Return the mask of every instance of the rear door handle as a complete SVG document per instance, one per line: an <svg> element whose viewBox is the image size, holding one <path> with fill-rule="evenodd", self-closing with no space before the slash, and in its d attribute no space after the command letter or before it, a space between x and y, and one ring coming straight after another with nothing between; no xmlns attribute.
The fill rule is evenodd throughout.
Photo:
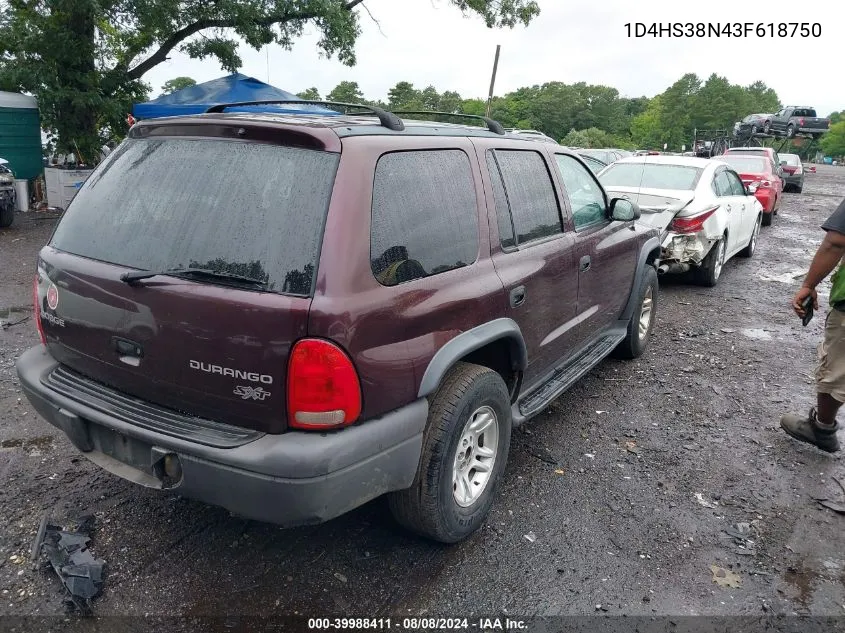
<svg viewBox="0 0 845 633"><path fill-rule="evenodd" d="M591 266L591 260L590 256L583 256L580 261L580 265L579 268L581 272L585 272L589 270Z"/></svg>
<svg viewBox="0 0 845 633"><path fill-rule="evenodd" d="M726 210L727 212L731 212L732 210L732 206L730 205L726 205Z"/></svg>
<svg viewBox="0 0 845 633"><path fill-rule="evenodd" d="M526 294L524 286L519 286L514 288L510 292L510 303L511 307L517 307L521 305L525 302Z"/></svg>

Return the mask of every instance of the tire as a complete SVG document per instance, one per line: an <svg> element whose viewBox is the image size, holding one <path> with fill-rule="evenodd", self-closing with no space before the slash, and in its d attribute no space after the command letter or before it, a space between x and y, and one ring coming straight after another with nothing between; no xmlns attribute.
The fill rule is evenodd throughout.
<svg viewBox="0 0 845 633"><path fill-rule="evenodd" d="M437 391L430 399L429 415L423 438L422 452L416 476L410 488L392 493L388 497L391 511L398 523L410 530L431 539L445 543L455 543L467 537L481 526L492 505L496 488L505 468L509 452L512 422L509 394L501 375L488 368L459 361L446 375ZM472 486L458 490L454 477L458 465L459 447L462 451L470 424L492 414L497 439L488 478L475 498L464 498L465 506L456 498ZM485 445L476 438L466 447L474 452L465 463L470 465L482 463L475 451ZM487 447L492 443L493 428L488 426ZM468 471L468 480L479 476L477 471Z"/></svg>
<svg viewBox="0 0 845 633"><path fill-rule="evenodd" d="M754 255L762 223L762 218L764 214L759 214L749 242L739 253L743 257L750 258Z"/></svg>
<svg viewBox="0 0 845 633"><path fill-rule="evenodd" d="M758 133L758 129L756 125L752 125L750 131L751 134L754 135Z"/></svg>
<svg viewBox="0 0 845 633"><path fill-rule="evenodd" d="M767 135L771 133L770 121L765 121L764 124L763 130L764 134L768 134Z"/></svg>
<svg viewBox="0 0 845 633"><path fill-rule="evenodd" d="M625 339L614 349L613 356L622 359L633 359L639 357L645 350L648 344L657 313L659 283L656 270L651 266L646 267L638 289L637 300L634 311L629 321ZM648 310L648 321L643 328L644 310Z"/></svg>
<svg viewBox="0 0 845 633"><path fill-rule="evenodd" d="M7 228L11 226L14 221L15 217L15 209L14 205L0 207L0 228Z"/></svg>
<svg viewBox="0 0 845 633"><path fill-rule="evenodd" d="M798 185L800 186L795 186L794 191L794 192L799 194L802 193L803 189L803 185Z"/></svg>
<svg viewBox="0 0 845 633"><path fill-rule="evenodd" d="M787 127L786 132L786 137L789 138L793 138L795 135L795 128L793 124L789 124Z"/></svg>
<svg viewBox="0 0 845 633"><path fill-rule="evenodd" d="M763 213L762 216L762 220L761 225L764 226L770 226L772 223L773 218L774 214L774 210L770 213Z"/></svg>
<svg viewBox="0 0 845 633"><path fill-rule="evenodd" d="M696 271L697 280L699 284L708 287L712 287L716 286L721 276L722 269L724 265L726 238L725 234L712 248L699 267Z"/></svg>

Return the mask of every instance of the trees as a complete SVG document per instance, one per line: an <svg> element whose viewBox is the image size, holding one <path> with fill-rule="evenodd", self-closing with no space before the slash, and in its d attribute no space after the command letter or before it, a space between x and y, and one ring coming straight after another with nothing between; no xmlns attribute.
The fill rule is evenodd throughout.
<svg viewBox="0 0 845 633"><path fill-rule="evenodd" d="M167 95L185 88L196 85L196 81L193 78L181 76L167 81L161 88L162 94Z"/></svg>
<svg viewBox="0 0 845 633"><path fill-rule="evenodd" d="M355 63L355 43L360 33L359 14L361 0L146 0L9 0L0 4L0 89L34 94L39 100L43 127L58 134L58 150L65 151L78 147L84 156L95 156L106 137L118 136L125 127L123 120L132 103L146 99L149 88L143 81L143 76L177 50L197 59L215 59L225 70L233 72L240 67L239 41L257 49L274 42L289 50L308 25L316 29L320 36L318 45L321 52L351 66ZM448 0L457 9L480 16L489 27L527 24L540 12L536 0Z"/></svg>
<svg viewBox="0 0 845 633"><path fill-rule="evenodd" d="M326 100L328 101L344 103L360 103L364 101L364 96L357 82L351 81L342 81L328 94Z"/></svg>
<svg viewBox="0 0 845 633"><path fill-rule="evenodd" d="M321 100L321 98L318 89L314 86L296 94L299 98L310 101L317 101Z"/></svg>
<svg viewBox="0 0 845 633"><path fill-rule="evenodd" d="M415 88L412 83L405 81L401 81L388 91L388 107L392 110L426 110L423 100L423 93ZM439 100L436 90L430 87L437 99ZM431 98L430 91L428 97Z"/></svg>
<svg viewBox="0 0 845 633"><path fill-rule="evenodd" d="M839 121L831 126L829 131L821 138L820 144L822 149L827 156L845 156L845 121Z"/></svg>

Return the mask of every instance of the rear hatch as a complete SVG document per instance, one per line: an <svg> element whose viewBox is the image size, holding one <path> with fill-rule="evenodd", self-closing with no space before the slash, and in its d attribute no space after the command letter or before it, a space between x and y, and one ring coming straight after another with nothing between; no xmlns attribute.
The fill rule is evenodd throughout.
<svg viewBox="0 0 845 633"><path fill-rule="evenodd" d="M66 367L127 394L187 414L271 433L286 430L285 393L287 359L292 342L305 335L324 223L339 158L338 153L273 144L217 138L152 137L128 139L108 157L77 194L48 245L40 253L37 292L49 352ZM189 268L206 271L155 275L129 283L121 280L122 274L141 271L161 272Z"/></svg>

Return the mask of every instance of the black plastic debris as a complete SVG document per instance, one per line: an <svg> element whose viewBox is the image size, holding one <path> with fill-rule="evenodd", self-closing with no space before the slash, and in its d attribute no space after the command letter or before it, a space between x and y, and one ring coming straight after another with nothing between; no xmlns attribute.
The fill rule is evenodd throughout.
<svg viewBox="0 0 845 633"><path fill-rule="evenodd" d="M74 531L65 530L61 527L44 522L44 530L39 529L39 535L44 541L34 543L33 552L40 548L59 577L69 594L67 601L69 607L74 608L84 615L92 615L92 599L99 595L102 589L103 581L104 561L94 557L88 548L91 533L94 527L94 517L89 515L79 520Z"/></svg>

